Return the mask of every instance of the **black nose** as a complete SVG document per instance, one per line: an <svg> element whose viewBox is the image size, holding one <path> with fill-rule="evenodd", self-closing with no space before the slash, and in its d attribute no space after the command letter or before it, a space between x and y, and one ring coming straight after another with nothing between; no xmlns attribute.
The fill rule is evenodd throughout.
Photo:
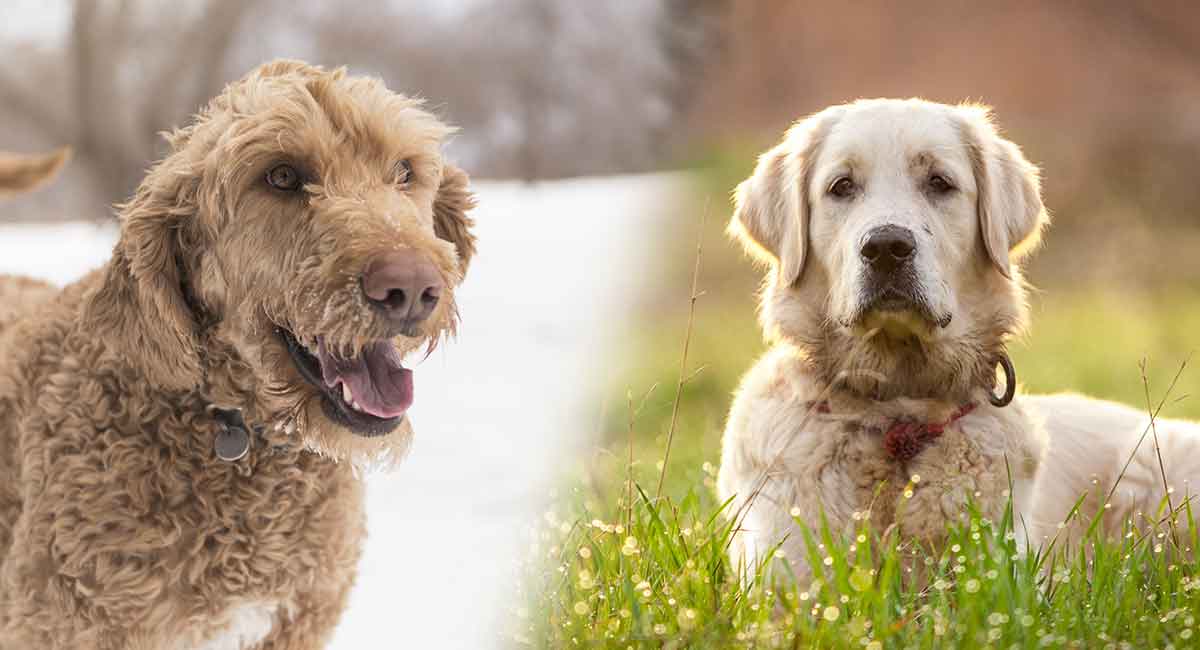
<svg viewBox="0 0 1200 650"><path fill-rule="evenodd" d="M911 230L895 225L885 225L874 229L870 232L860 251L861 255L874 272L889 273L895 271L911 261L916 251L916 243L915 238Z"/></svg>

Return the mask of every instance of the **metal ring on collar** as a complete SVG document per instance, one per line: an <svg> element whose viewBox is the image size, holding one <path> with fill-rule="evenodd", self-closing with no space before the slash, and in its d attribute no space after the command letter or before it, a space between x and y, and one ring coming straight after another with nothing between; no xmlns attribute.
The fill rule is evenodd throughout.
<svg viewBox="0 0 1200 650"><path fill-rule="evenodd" d="M997 354L993 362L994 366L998 365L1002 367L1005 377L1005 384L1003 396L997 396L989 389L989 400L991 404L997 407L1004 407L1011 403L1015 395L1016 385L1016 375L1015 370L1011 361L1005 353L1002 352Z"/></svg>

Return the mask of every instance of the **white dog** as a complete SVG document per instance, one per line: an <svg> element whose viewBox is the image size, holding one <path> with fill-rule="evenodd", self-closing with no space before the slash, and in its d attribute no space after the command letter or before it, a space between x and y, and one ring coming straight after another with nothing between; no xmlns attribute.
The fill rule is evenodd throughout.
<svg viewBox="0 0 1200 650"><path fill-rule="evenodd" d="M1012 495L1019 531L1035 543L1080 532L1096 513L1105 512L1104 531L1116 534L1128 517L1152 519L1169 486L1177 489L1176 508L1188 494L1187 477L1200 478L1200 425L1163 420L1156 426L1167 476L1165 484L1152 438L1133 451L1150 418L1131 408L1070 395L1014 398L1015 373L1004 351L1006 341L1026 325L1023 281L1015 262L1037 242L1047 218L1040 196L1038 170L992 124L988 108L972 105L950 106L915 100L864 100L829 108L794 125L779 145L762 155L753 175L738 187L731 232L770 269L761 298L761 322L774 346L743 379L727 422L718 488L738 526L730 557L750 569L780 542L798 577L808 574L796 519L816 529L824 515L834 532L849 533L867 520L877 532L895 524L903 535L936 543L969 499L995 521ZM1083 493L1089 496L1074 524L1060 525ZM1104 502L1129 458L1133 458L1107 509ZM1001 391L996 385L996 366L1005 370Z"/></svg>

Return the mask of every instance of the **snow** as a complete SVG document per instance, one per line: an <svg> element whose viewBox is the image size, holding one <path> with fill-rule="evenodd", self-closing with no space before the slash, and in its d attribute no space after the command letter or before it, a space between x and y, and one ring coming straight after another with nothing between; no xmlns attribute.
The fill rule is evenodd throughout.
<svg viewBox="0 0 1200 650"><path fill-rule="evenodd" d="M592 398L613 338L640 289L651 251L647 232L658 232L683 181L671 174L574 180L538 184L476 183L481 206L475 212L480 251L458 296L463 320L458 337L415 368L416 401L411 414L417 435L410 455L395 472L368 478L368 538L356 588L329 650L348 650L402 641L406 647L479 649L506 646L500 635L514 606L517 560L524 551L521 532L544 510L553 478L567 456L593 434L599 408ZM116 237L113 228L81 224L0 227L0 272L19 272L63 283L104 262Z"/></svg>

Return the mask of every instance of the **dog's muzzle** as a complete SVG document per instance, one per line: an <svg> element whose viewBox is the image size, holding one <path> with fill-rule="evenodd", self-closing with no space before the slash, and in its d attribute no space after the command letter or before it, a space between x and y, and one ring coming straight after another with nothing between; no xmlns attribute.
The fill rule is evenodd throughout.
<svg viewBox="0 0 1200 650"><path fill-rule="evenodd" d="M916 274L915 260L917 253L917 241L911 230L892 224L877 227L868 232L858 252L863 263L862 291L854 322L873 312L909 312L943 328L949 325L952 318L950 314L937 314L923 293Z"/></svg>

